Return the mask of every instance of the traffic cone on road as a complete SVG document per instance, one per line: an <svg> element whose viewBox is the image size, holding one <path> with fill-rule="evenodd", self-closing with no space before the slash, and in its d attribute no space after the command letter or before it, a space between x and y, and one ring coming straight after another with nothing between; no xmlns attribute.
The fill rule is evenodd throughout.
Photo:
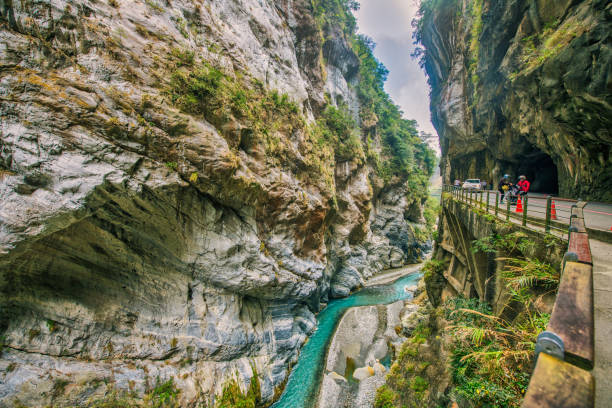
<svg viewBox="0 0 612 408"><path fill-rule="evenodd" d="M555 204L554 200L552 200L551 209L551 220L557 220L557 217Z"/></svg>
<svg viewBox="0 0 612 408"><path fill-rule="evenodd" d="M522 213L523 211L522 203L520 194L517 199L516 209L516 213Z"/></svg>

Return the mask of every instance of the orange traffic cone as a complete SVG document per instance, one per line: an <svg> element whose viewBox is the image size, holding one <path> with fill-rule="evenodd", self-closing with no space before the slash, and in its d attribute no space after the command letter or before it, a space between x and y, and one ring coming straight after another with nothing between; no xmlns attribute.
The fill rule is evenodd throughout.
<svg viewBox="0 0 612 408"><path fill-rule="evenodd" d="M518 213L522 213L523 211L522 203L520 194L517 198L516 211Z"/></svg>
<svg viewBox="0 0 612 408"><path fill-rule="evenodd" d="M552 200L551 209L551 220L557 220L557 217L555 204L554 200Z"/></svg>

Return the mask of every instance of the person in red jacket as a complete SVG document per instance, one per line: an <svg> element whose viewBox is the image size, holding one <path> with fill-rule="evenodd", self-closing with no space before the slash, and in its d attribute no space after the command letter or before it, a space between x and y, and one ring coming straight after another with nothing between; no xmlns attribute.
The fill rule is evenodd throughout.
<svg viewBox="0 0 612 408"><path fill-rule="evenodd" d="M528 193L530 187L530 183L523 174L519 178L519 183L518 181L517 185L520 189L520 190L519 194L524 195Z"/></svg>

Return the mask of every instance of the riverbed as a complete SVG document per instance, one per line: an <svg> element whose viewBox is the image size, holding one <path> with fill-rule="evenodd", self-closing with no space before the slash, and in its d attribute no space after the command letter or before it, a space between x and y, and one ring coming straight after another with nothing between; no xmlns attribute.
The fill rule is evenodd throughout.
<svg viewBox="0 0 612 408"><path fill-rule="evenodd" d="M321 311L317 317L317 328L302 348L297 362L290 375L284 391L279 400L271 408L311 408L315 406L320 387L324 369L327 350L339 321L347 310L353 307L387 304L412 298L412 291L408 289L416 285L422 274L418 273L419 268L415 266L414 270L405 271L406 274L389 283L366 287L345 298L332 300L325 309Z"/></svg>

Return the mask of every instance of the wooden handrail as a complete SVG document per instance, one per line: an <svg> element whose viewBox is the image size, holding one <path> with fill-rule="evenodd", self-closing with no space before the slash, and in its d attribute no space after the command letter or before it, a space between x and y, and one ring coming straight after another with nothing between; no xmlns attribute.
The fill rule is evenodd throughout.
<svg viewBox="0 0 612 408"><path fill-rule="evenodd" d="M592 259L587 232L584 227L583 210L585 204L579 202L572 210L568 242L568 251L565 256L560 285L547 330L539 335L536 347L536 363L522 407L527 408L540 408L553 407L560 408L579 407L592 408L594 404L594 378L590 371L594 363L594 321Z"/></svg>

